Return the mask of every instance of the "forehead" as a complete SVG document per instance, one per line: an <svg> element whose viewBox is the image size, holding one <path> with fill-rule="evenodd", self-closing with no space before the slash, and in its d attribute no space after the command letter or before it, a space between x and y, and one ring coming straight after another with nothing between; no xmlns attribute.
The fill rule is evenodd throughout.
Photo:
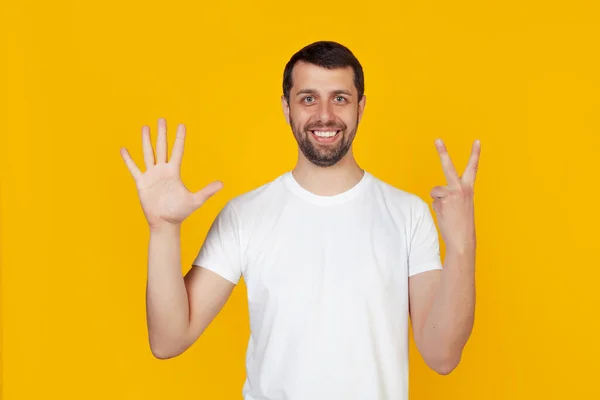
<svg viewBox="0 0 600 400"><path fill-rule="evenodd" d="M340 90L344 90L355 94L356 90L354 83L354 72L351 66L341 68L329 69L317 66L313 64L302 62L298 62L294 67L292 74L292 79L293 85L292 90L292 94L300 90L309 89L326 92L330 92Z"/></svg>

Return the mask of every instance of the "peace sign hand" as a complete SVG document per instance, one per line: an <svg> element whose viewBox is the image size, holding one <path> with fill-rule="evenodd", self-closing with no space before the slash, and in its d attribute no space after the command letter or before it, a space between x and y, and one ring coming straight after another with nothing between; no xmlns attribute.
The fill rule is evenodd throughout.
<svg viewBox="0 0 600 400"><path fill-rule="evenodd" d="M433 188L430 194L434 200L432 205L437 217L442 237L446 245L447 252L461 255L475 250L476 240L474 217L474 186L479 162L480 148L479 140L474 142L468 164L462 176L459 177L442 140L438 139L436 145L448 186L437 186Z"/></svg>
<svg viewBox="0 0 600 400"><path fill-rule="evenodd" d="M170 161L167 161L167 130L166 121L161 118L158 123L158 130L156 148L156 161L155 159L150 136L150 127L144 126L142 130L142 143L146 170L143 174L135 163L126 149L122 147L120 152L129 170L135 181L140 201L149 226L152 231L158 230L166 225L178 225L213 195L221 189L223 185L219 180L211 183L196 193L190 192L183 183L180 176L180 171L183 154L186 130L182 123L178 127Z"/></svg>

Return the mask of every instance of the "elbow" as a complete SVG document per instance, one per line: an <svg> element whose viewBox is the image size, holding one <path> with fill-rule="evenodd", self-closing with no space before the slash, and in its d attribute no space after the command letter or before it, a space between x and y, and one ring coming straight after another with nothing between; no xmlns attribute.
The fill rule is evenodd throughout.
<svg viewBox="0 0 600 400"><path fill-rule="evenodd" d="M164 341L152 340L150 338L149 342L151 353L156 359L162 360L166 360L177 357L179 355L185 350L185 347L171 343L171 344Z"/></svg>
<svg viewBox="0 0 600 400"><path fill-rule="evenodd" d="M444 363L446 364L441 364L431 368L433 369L433 370L440 375L448 375L459 365L455 363Z"/></svg>
<svg viewBox="0 0 600 400"><path fill-rule="evenodd" d="M436 361L429 364L430 368L440 375L448 375L455 370L458 366L461 358L461 353L454 355L450 355L437 359Z"/></svg>
<svg viewBox="0 0 600 400"><path fill-rule="evenodd" d="M462 350L452 350L447 348L443 349L438 346L437 348L425 347L421 353L426 364L433 371L440 375L448 375L454 371L459 365L462 355Z"/></svg>
<svg viewBox="0 0 600 400"><path fill-rule="evenodd" d="M175 357L181 353L179 353L175 352L168 349L164 349L159 347L154 346L150 346L151 352L153 356L157 359L162 360L167 360Z"/></svg>
<svg viewBox="0 0 600 400"><path fill-rule="evenodd" d="M181 353L176 351L172 348L168 346L153 344L151 341L150 346L151 353L156 359L163 360L167 360L176 357Z"/></svg>

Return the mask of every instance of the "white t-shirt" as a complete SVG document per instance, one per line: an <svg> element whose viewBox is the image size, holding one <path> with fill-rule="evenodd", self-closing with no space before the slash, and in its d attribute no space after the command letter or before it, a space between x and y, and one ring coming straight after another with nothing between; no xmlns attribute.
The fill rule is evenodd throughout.
<svg viewBox="0 0 600 400"><path fill-rule="evenodd" d="M247 288L251 331L246 354L246 378L242 392L245 400L359 400L408 399L408 277L425 271L442 268L437 231L428 204L417 196L393 187L366 172L360 182L346 192L333 196L320 196L307 191L296 182L290 171L256 189L233 198L223 208L212 225L193 265L203 266L236 284L243 275Z"/></svg>

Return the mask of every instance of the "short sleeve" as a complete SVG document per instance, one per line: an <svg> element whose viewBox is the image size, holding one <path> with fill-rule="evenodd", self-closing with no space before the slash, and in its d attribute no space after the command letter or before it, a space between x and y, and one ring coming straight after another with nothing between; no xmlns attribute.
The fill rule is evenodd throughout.
<svg viewBox="0 0 600 400"><path fill-rule="evenodd" d="M199 251L193 263L194 266L200 266L212 271L235 284L237 284L242 274L240 243L240 225L232 205L228 202L218 214L213 222Z"/></svg>
<svg viewBox="0 0 600 400"><path fill-rule="evenodd" d="M440 256L438 233L430 210L428 204L419 198L413 211L412 226L412 235L410 245L409 256L408 275L412 276L416 274L432 270L442 269L442 264Z"/></svg>

